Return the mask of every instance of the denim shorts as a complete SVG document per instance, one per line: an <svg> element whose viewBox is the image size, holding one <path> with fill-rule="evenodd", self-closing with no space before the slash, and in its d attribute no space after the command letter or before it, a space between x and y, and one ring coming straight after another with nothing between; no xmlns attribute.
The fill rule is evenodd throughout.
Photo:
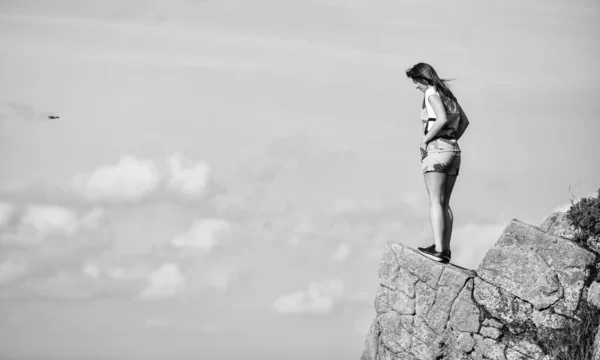
<svg viewBox="0 0 600 360"><path fill-rule="evenodd" d="M422 154L421 164L423 173L432 172L438 172L445 173L449 175L458 175L461 162L461 151L456 140L451 140L438 138L428 143L426 152Z"/></svg>

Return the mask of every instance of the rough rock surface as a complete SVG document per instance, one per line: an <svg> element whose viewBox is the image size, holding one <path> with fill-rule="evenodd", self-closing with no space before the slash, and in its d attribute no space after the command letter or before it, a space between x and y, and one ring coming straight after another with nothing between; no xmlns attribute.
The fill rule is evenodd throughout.
<svg viewBox="0 0 600 360"><path fill-rule="evenodd" d="M593 282L589 287L588 289L587 298L588 303L598 308L600 308L600 282Z"/></svg>
<svg viewBox="0 0 600 360"><path fill-rule="evenodd" d="M576 320L575 312L584 294L593 305L600 288L600 284L594 282L590 288L585 287L591 282L590 269L596 260L595 254L576 245L563 235L555 236L543 231L539 228L514 219L508 225L494 247L488 251L476 272L450 264L441 264L428 259L409 247L390 241L386 245L379 272L380 286L375 299L376 316L367 335L361 360L496 359L500 360L521 359L551 359L536 340L540 330L559 329ZM547 219L546 231L554 232L553 222Z"/></svg>
<svg viewBox="0 0 600 360"><path fill-rule="evenodd" d="M540 226L540 229L546 233L551 235L558 236L572 240L576 235L576 231L574 227L570 223L565 212L557 211L546 218ZM594 251L600 253L600 239L597 237L590 237L587 241L587 246Z"/></svg>
<svg viewBox="0 0 600 360"><path fill-rule="evenodd" d="M544 232L551 235L563 237L572 240L575 236L575 228L569 223L566 212L555 211L544 220L540 226L540 229Z"/></svg>
<svg viewBox="0 0 600 360"><path fill-rule="evenodd" d="M506 228L494 247L488 252L479 266L477 272L481 279L491 284L506 290L521 299L533 305L536 310L543 310L553 306L556 313L571 317L579 302L585 279L589 276L587 268L594 264L595 255L572 242L545 233L539 228L514 219Z"/></svg>

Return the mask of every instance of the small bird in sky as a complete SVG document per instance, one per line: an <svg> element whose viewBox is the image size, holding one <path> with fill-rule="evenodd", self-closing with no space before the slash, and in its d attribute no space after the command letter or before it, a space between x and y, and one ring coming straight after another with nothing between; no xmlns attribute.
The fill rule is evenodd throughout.
<svg viewBox="0 0 600 360"><path fill-rule="evenodd" d="M58 119L61 117L58 116L50 115L49 114L48 119Z"/></svg>

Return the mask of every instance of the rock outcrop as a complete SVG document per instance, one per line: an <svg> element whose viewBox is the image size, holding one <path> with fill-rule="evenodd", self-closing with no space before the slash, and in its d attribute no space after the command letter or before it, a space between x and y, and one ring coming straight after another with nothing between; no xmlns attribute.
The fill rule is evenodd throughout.
<svg viewBox="0 0 600 360"><path fill-rule="evenodd" d="M362 360L493 359L503 360L524 359L553 359L544 350L538 340L545 333L578 323L577 311L581 301L600 308L600 283L592 281L596 273L597 255L569 241L569 228L559 221L547 220L542 228L513 219L493 248L489 250L476 271L465 269L452 264L441 264L428 259L409 247L393 242L387 242L379 272L380 286L375 297L375 308L377 315L367 335Z"/></svg>

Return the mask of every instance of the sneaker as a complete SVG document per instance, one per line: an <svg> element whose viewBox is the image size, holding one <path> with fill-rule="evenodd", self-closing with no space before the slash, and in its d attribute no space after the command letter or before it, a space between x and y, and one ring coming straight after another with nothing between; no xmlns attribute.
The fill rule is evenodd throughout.
<svg viewBox="0 0 600 360"><path fill-rule="evenodd" d="M423 253L425 252L432 253L430 252L435 252L435 244L432 245L428 247L419 247L417 248L419 252Z"/></svg>
<svg viewBox="0 0 600 360"><path fill-rule="evenodd" d="M440 262L446 263L450 260L446 260L443 256L441 252L437 252L435 248L435 245L431 245L431 246L424 248L419 247L418 250L421 253L425 256L435 261Z"/></svg>
<svg viewBox="0 0 600 360"><path fill-rule="evenodd" d="M451 251L449 250L445 250L441 252L443 259L444 259L444 263L446 263L450 262L451 258Z"/></svg>

